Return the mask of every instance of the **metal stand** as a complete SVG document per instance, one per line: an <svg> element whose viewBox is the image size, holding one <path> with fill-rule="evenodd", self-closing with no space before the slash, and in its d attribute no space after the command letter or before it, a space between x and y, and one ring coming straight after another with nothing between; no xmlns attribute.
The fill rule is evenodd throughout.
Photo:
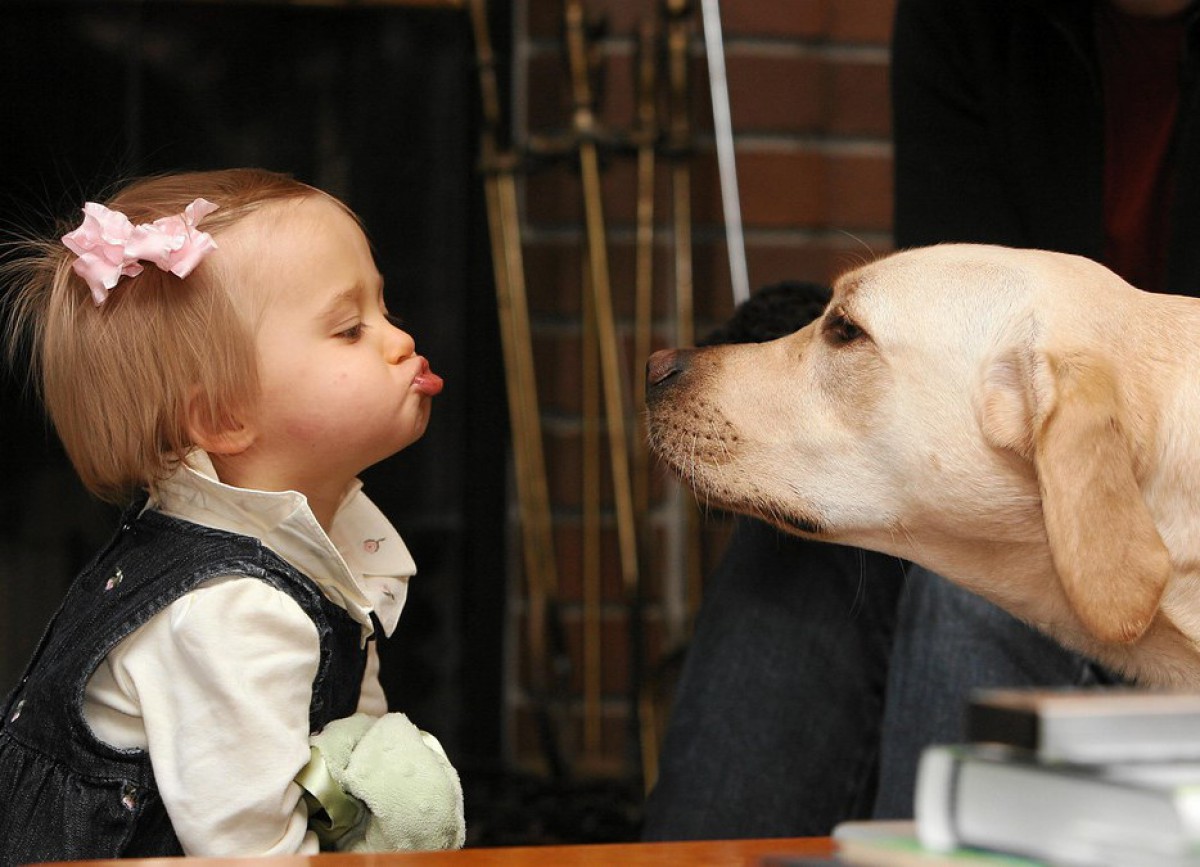
<svg viewBox="0 0 1200 867"><path fill-rule="evenodd" d="M657 684L647 677L644 635L644 580L656 570L663 572L665 636L670 649L685 644L701 594L698 515L677 484L672 487L673 552L654 551L649 460L644 429L644 380L640 367L652 350L656 175L659 158L665 162L670 189L670 240L672 247L673 343L694 344L693 258L689 57L694 0L661 0L656 19L641 26L638 42L635 128L623 138L600 133L592 66L595 44L589 37L584 0L563 0L564 30L571 97L569 136L529 138L531 154L571 161L579 168L586 250L583 265L583 475L582 746L587 760L602 753L603 600L601 591L602 461L607 457L629 638L630 776L648 788L657 777ZM570 665L562 658L561 628L539 412L535 388L514 177L519 159L499 145L499 103L484 0L468 0L475 30L484 116L481 147L504 352L525 565L528 573L530 677L548 762L559 775L568 773L560 744L562 680ZM636 370L624 365L613 302L602 190L601 155L636 158L637 198L633 341ZM704 26L735 304L748 295L717 0L703 0ZM659 102L667 106L667 124L659 122Z"/></svg>

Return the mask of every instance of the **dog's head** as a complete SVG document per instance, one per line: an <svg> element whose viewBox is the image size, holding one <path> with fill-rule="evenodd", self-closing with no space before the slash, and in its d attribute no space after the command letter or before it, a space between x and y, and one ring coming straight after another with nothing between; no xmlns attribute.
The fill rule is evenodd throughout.
<svg viewBox="0 0 1200 867"><path fill-rule="evenodd" d="M1142 337L1169 327L1170 317L1106 269L1083 258L1054 253L972 245L943 245L891 255L841 277L824 312L807 327L767 343L657 352L648 363L649 430L652 448L707 503L758 516L794 533L893 553L929 566L1054 631L1063 619L1073 619L1101 643L1133 643L1152 621L1170 571L1169 557L1141 491L1151 468L1157 409L1139 377L1162 377Z"/></svg>

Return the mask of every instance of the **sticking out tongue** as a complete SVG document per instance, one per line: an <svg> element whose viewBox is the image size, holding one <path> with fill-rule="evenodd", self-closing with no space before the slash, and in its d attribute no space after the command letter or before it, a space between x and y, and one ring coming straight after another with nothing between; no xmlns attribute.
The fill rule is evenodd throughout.
<svg viewBox="0 0 1200 867"><path fill-rule="evenodd" d="M444 383L442 378L433 372L432 372L427 361L423 363L421 372L413 379L413 386L421 393L431 397L437 395L442 391Z"/></svg>

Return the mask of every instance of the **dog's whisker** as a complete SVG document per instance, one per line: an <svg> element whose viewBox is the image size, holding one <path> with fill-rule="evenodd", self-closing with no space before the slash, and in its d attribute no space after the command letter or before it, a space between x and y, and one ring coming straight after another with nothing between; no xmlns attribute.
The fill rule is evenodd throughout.
<svg viewBox="0 0 1200 867"><path fill-rule="evenodd" d="M857 553L857 559L859 568L858 575L858 580L856 584L854 597L851 604L849 613L852 618L857 617L862 608L865 601L866 565L866 561L865 552L858 548Z"/></svg>

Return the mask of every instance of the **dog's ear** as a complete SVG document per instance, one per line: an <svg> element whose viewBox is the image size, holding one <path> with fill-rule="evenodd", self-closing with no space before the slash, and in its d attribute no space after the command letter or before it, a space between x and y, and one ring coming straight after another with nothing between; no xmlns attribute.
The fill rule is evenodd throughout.
<svg viewBox="0 0 1200 867"><path fill-rule="evenodd" d="M1053 562L1069 601L1084 626L1099 640L1131 644L1143 634L1155 615L1170 572L1169 555L1142 496L1135 475L1134 455L1113 371L1101 359L1072 355L1040 357L1030 384L1033 397L1033 456L1041 492L1044 519Z"/></svg>
<svg viewBox="0 0 1200 867"><path fill-rule="evenodd" d="M1031 367L1031 349L1012 349L990 361L985 368L979 413L981 429L986 440L992 446L1013 451L1027 460L1033 459L1035 400Z"/></svg>

